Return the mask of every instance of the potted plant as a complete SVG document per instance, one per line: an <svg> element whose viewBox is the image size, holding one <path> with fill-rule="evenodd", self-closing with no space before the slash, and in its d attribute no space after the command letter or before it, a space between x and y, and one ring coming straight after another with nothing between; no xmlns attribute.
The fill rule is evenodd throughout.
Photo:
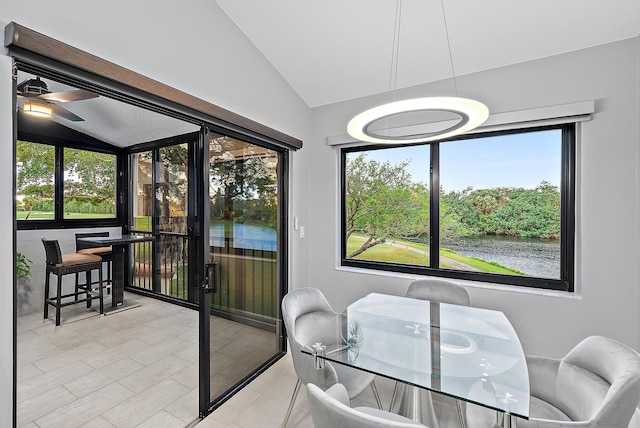
<svg viewBox="0 0 640 428"><path fill-rule="evenodd" d="M30 278L30 274L32 261L23 254L17 251L16 256L16 265L17 287L17 301L19 309L24 309L29 307L29 296L31 292Z"/></svg>

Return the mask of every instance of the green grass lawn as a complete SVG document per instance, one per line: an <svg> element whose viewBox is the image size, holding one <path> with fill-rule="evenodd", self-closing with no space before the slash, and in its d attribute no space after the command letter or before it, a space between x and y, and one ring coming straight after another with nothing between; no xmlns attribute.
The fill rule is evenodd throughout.
<svg viewBox="0 0 640 428"><path fill-rule="evenodd" d="M77 213L66 213L64 216L65 219L86 219L115 218L115 214L99 214ZM54 212L40 212L32 211L29 216L29 220L34 219L54 219ZM26 211L17 211L16 216L18 220L23 220L27 218L27 214L30 214Z"/></svg>
<svg viewBox="0 0 640 428"><path fill-rule="evenodd" d="M358 259L395 263L421 265L424 266L429 266L429 257L408 249L395 247L385 244L381 244L370 248L355 258ZM445 248L440 248L440 256L445 259L441 261L441 267L448 268L454 268L452 264L446 263L446 258L479 270L483 272L493 273L523 275L522 272L500 265L494 262L490 262L477 258L467 257ZM352 235L349 239L347 245L347 252L350 253L356 250L367 240L364 236ZM429 245L399 240L395 240L394 242L411 248L415 248L419 250L429 252Z"/></svg>
<svg viewBox="0 0 640 428"><path fill-rule="evenodd" d="M525 275L521 272L501 265L495 262L490 262L474 257L472 258L461 255L451 250L444 248L440 248L440 255L447 258L452 259L476 268L484 272L517 275Z"/></svg>
<svg viewBox="0 0 640 428"><path fill-rule="evenodd" d="M135 217L135 226L134 230L141 231L151 231L152 229L151 218L150 216L143 216L141 217Z"/></svg>
<svg viewBox="0 0 640 428"><path fill-rule="evenodd" d="M421 265L429 265L429 257L406 249L397 248L387 245L376 245L363 253L356 257L357 259L368 260L397 263ZM362 245L366 240L366 238L358 236L352 235L348 241L347 252L350 253L354 251Z"/></svg>

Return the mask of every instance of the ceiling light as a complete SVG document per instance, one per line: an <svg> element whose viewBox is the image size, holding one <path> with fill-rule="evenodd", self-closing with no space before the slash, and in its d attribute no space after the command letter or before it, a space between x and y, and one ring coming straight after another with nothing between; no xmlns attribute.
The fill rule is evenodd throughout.
<svg viewBox="0 0 640 428"><path fill-rule="evenodd" d="M350 135L358 140L375 143L409 143L426 142L449 137L467 132L482 124L488 117L488 108L483 104L474 100L456 97L427 97L425 98L408 99L378 106L360 113L349 122L347 130ZM401 135L388 135L377 133L371 129L373 124L377 121L408 113L430 111L451 113L459 117L455 123L435 132L426 132L417 134Z"/></svg>
<svg viewBox="0 0 640 428"><path fill-rule="evenodd" d="M477 101L465 98L455 97L425 97L392 102L369 109L357 115L348 122L347 129L349 135L361 141L384 144L428 142L447 138L467 132L479 126L487 120L489 112L488 108L483 104ZM385 126L381 133L373 130L375 123L379 121L417 112L438 112L452 114L457 117L453 124L433 132L424 132L399 135L397 129L390 133ZM392 55L390 81L397 82L397 74L399 39L399 30L402 4L402 0L397 0L396 9L396 17L394 33L394 47ZM443 0L441 0L449 56L454 85L457 94L457 86L453 64ZM393 89L395 95L396 84L394 82Z"/></svg>
<svg viewBox="0 0 640 428"><path fill-rule="evenodd" d="M26 101L23 105L23 112L30 115L37 117L44 118L52 118L52 111L51 107L45 104L38 103L30 101Z"/></svg>

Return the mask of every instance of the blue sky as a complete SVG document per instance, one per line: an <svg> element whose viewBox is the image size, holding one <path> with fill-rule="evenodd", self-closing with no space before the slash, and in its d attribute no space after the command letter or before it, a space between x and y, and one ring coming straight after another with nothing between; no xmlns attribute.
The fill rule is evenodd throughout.
<svg viewBox="0 0 640 428"><path fill-rule="evenodd" d="M453 190L461 190L471 185L475 189L482 189L498 187L514 187L535 188L543 179L559 187L561 164L561 130L550 130L537 132L458 141L440 144L441 184L447 192ZM429 182L429 146L414 146L410 147L368 151L366 158L382 162L388 161L394 165L406 160L412 160L407 168L414 181Z"/></svg>

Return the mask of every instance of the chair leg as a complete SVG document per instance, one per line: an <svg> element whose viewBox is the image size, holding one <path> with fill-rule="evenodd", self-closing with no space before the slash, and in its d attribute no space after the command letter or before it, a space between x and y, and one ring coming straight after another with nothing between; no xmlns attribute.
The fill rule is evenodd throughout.
<svg viewBox="0 0 640 428"><path fill-rule="evenodd" d="M462 428L466 428L466 423L465 416L463 412L463 404L460 400L456 400L456 405L460 422L460 427Z"/></svg>
<svg viewBox="0 0 640 428"><path fill-rule="evenodd" d="M79 274L77 271L75 274L75 286L74 297L75 301L78 301L79 299L79 290L80 286L79 281Z"/></svg>
<svg viewBox="0 0 640 428"><path fill-rule="evenodd" d="M293 392L291 400L289 405L282 425L281 424L281 428L286 428L289 419L294 405L301 386L301 382L299 378L298 378Z"/></svg>
<svg viewBox="0 0 640 428"><path fill-rule="evenodd" d="M104 312L103 292L102 265L102 264L100 264L99 271L99 282L98 286L99 304L99 308L100 312L98 313L103 314Z"/></svg>
<svg viewBox="0 0 640 428"><path fill-rule="evenodd" d="M61 304L62 288L62 277L61 275L57 275L57 286L56 307L56 327L59 327L61 322L60 317Z"/></svg>
<svg viewBox="0 0 640 428"><path fill-rule="evenodd" d="M395 401L397 393L398 393L399 386L398 388L398 382L395 382L393 391L390 403L389 411L392 412L392 407Z"/></svg>
<svg viewBox="0 0 640 428"><path fill-rule="evenodd" d="M46 272L45 284L44 297L44 314L43 318L44 320L48 319L48 309L49 303L48 305L47 299L49 298L50 278L50 273L47 269Z"/></svg>
<svg viewBox="0 0 640 428"><path fill-rule="evenodd" d="M92 298L91 289L92 291L91 282L92 281L91 274L91 270L87 270L86 272L85 270L85 279L86 277L85 285L85 289L87 301L86 302L87 309L90 309L92 306L92 301L91 296Z"/></svg>
<svg viewBox="0 0 640 428"><path fill-rule="evenodd" d="M375 398L379 409L382 410L383 410L382 404L380 398L377 388L374 381L372 381L370 385L371 387Z"/></svg>

